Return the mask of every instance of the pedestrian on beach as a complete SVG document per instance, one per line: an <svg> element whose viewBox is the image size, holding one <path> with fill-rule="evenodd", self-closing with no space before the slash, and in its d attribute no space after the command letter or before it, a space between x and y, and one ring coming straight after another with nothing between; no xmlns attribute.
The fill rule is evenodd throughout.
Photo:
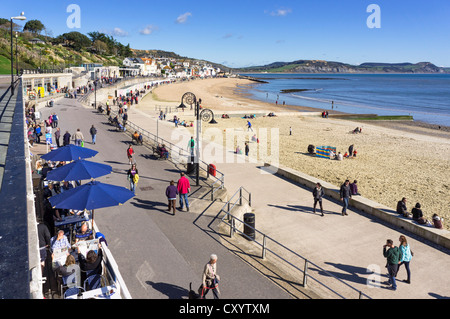
<svg viewBox="0 0 450 319"><path fill-rule="evenodd" d="M292 136L292 128L291 126L289 130L290 132L290 136Z"/></svg>
<svg viewBox="0 0 450 319"><path fill-rule="evenodd" d="M136 169L136 164L132 164L131 168L129 169L127 173L127 177L129 181L130 185L130 190L134 193L135 193L135 189L138 182L139 177L137 167Z"/></svg>
<svg viewBox="0 0 450 319"><path fill-rule="evenodd" d="M96 144L96 140L97 130L94 126L93 124L90 130L90 132L92 139L92 144L96 145L94 144Z"/></svg>
<svg viewBox="0 0 450 319"><path fill-rule="evenodd" d="M131 145L130 145L127 150L127 155L129 162L130 166L132 164L133 160L134 151Z"/></svg>
<svg viewBox="0 0 450 319"><path fill-rule="evenodd" d="M250 131L250 129L253 133L252 125L250 121L247 121L247 125L248 129L247 131Z"/></svg>
<svg viewBox="0 0 450 319"><path fill-rule="evenodd" d="M349 200L352 198L351 191L349 184L349 180L346 180L344 184L342 186L341 184L340 193L340 198L343 203L342 216L347 215L347 210L349 206Z"/></svg>
<svg viewBox="0 0 450 319"><path fill-rule="evenodd" d="M205 265L202 278L202 283L201 290L202 288L201 295L203 300L211 289L215 299L219 299L219 295L220 293L219 288L219 284L220 278L217 274L217 261L218 257L213 253L210 257L210 261Z"/></svg>
<svg viewBox="0 0 450 319"><path fill-rule="evenodd" d="M249 146L247 141L245 144L245 155L248 156L249 154Z"/></svg>
<svg viewBox="0 0 450 319"><path fill-rule="evenodd" d="M189 206L188 195L190 191L190 183L183 172L181 172L180 175L180 179L179 179L177 184L177 188L179 195L180 208L179 206L180 211L182 211L185 203L186 205L187 212L189 212Z"/></svg>
<svg viewBox="0 0 450 319"><path fill-rule="evenodd" d="M402 281L409 284L411 283L411 279L410 262L414 254L411 250L406 238L403 234L399 238L400 244L399 248L401 252L401 256L400 263L398 266L397 273L397 275L400 268L404 264L407 272L407 279Z"/></svg>
<svg viewBox="0 0 450 319"><path fill-rule="evenodd" d="M324 216L323 209L322 199L324 195L324 191L320 183L317 183L316 186L313 191L314 204L313 208L314 212L315 215L316 211L316 206L318 202L321 210L321 216Z"/></svg>
<svg viewBox="0 0 450 319"><path fill-rule="evenodd" d="M172 209L173 212L173 215L175 215L176 211L176 203L177 195L179 194L178 191L177 187L173 184L175 184L174 181L171 181L169 186L167 187L166 192L166 196L168 200L168 209L169 213Z"/></svg>
<svg viewBox="0 0 450 319"><path fill-rule="evenodd" d="M61 138L60 128L58 127L55 132L54 137L55 135L55 140L58 148L60 148L60 136Z"/></svg>
<svg viewBox="0 0 450 319"><path fill-rule="evenodd" d="M349 155L347 156L352 157L353 155L354 145L352 144L349 148L349 152L348 153Z"/></svg>
<svg viewBox="0 0 450 319"><path fill-rule="evenodd" d="M67 130L63 137L63 146L65 146L70 145L71 135Z"/></svg>
<svg viewBox="0 0 450 319"><path fill-rule="evenodd" d="M402 258L401 250L397 247L395 247L392 240L388 239L383 247L383 254L387 259L386 269L388 270L389 278L388 284L392 286L389 288L395 291L397 288L396 280L396 276L398 268L399 263Z"/></svg>

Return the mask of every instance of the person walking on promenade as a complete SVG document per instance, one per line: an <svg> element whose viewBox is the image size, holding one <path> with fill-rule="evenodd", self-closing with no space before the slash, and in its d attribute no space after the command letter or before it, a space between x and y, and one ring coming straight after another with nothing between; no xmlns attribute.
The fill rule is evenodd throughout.
<svg viewBox="0 0 450 319"><path fill-rule="evenodd" d="M407 279L403 282L410 284L411 282L410 262L414 254L413 253L410 248L409 244L408 244L405 236L401 235L399 238L400 244L399 248L401 252L402 256L400 260L400 264L398 265L397 274L403 264L405 266L407 273Z"/></svg>
<svg viewBox="0 0 450 319"><path fill-rule="evenodd" d="M342 216L347 215L347 210L349 206L349 198L350 200L352 196L351 194L351 190L349 184L349 180L346 180L344 184L341 186L340 191L340 198L343 203Z"/></svg>
<svg viewBox="0 0 450 319"><path fill-rule="evenodd" d="M383 247L383 254L387 259L387 265L386 265L389 275L389 279L388 284L392 286L389 288L395 291L397 288L396 280L396 276L398 268L399 263L402 258L402 254L400 249L399 248L394 246L392 239L388 239Z"/></svg>
<svg viewBox="0 0 450 319"><path fill-rule="evenodd" d="M70 145L71 135L67 130L63 137L63 146L67 146Z"/></svg>
<svg viewBox="0 0 450 319"><path fill-rule="evenodd" d="M138 182L139 175L135 164L132 164L131 168L129 169L127 173L127 177L129 181L130 185L130 192L131 190L134 194L135 193L135 189Z"/></svg>
<svg viewBox="0 0 450 319"><path fill-rule="evenodd" d="M178 193L178 189L177 188L174 184L175 184L174 181L171 181L169 186L167 187L166 192L166 196L168 200L168 209L169 213L172 209L173 212L173 215L175 215L176 211L176 201Z"/></svg>
<svg viewBox="0 0 450 319"><path fill-rule="evenodd" d="M192 135L191 138L189 141L188 145L188 149L190 153L191 157L194 157L195 151L195 141Z"/></svg>
<svg viewBox="0 0 450 319"><path fill-rule="evenodd" d="M60 128L58 127L55 132L54 134L57 147L60 148L60 136L61 138Z"/></svg>
<svg viewBox="0 0 450 319"><path fill-rule="evenodd" d="M318 202L321 210L321 216L324 216L323 209L322 199L324 195L324 191L320 183L317 183L316 186L313 191L314 204L313 208L314 212L315 215L316 211L316 206Z"/></svg>
<svg viewBox="0 0 450 319"><path fill-rule="evenodd" d="M57 128L58 127L58 123L59 119L56 113L53 113L52 116L52 126L53 128Z"/></svg>
<svg viewBox="0 0 450 319"><path fill-rule="evenodd" d="M81 129L77 129L77 131L74 135L73 138L75 141L75 145L78 146L82 146L82 142L84 141L84 137L81 131L79 130Z"/></svg>
<svg viewBox="0 0 450 319"><path fill-rule="evenodd" d="M127 150L127 155L129 162L130 166L132 164L133 160L134 151L131 145L130 145Z"/></svg>
<svg viewBox="0 0 450 319"><path fill-rule="evenodd" d="M178 208L182 211L184 206L184 202L186 204L187 212L189 212L189 207L188 194L190 191L190 183L188 179L186 178L184 172L180 173L180 179L179 179L177 184L177 188L179 195L180 208Z"/></svg>
<svg viewBox="0 0 450 319"><path fill-rule="evenodd" d="M91 128L90 127L90 132L92 139L92 144L96 145L94 144L96 144L96 140L97 130L94 126L93 124Z"/></svg>
<svg viewBox="0 0 450 319"><path fill-rule="evenodd" d="M202 278L201 295L203 300L211 289L215 299L219 299L219 295L220 293L219 288L219 284L220 278L217 274L217 261L218 257L213 253L210 257L210 261L205 265Z"/></svg>

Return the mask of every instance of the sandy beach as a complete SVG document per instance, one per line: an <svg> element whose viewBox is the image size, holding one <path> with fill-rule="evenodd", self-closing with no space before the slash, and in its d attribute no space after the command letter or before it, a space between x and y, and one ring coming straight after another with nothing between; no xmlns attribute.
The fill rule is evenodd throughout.
<svg viewBox="0 0 450 319"><path fill-rule="evenodd" d="M142 111L154 111L154 105L178 106L184 93L191 92L203 100L201 105L214 111L218 125L205 124L205 131L209 128L246 130L247 120L237 117L221 119L222 114L235 112L249 115L254 111L274 112L277 117L259 117L252 119L253 129L257 135L262 130L279 128L279 163L338 186L346 179L358 181L359 192L363 196L395 209L398 201L403 197L408 198L407 206L410 211L417 202L421 203L425 217L431 220L431 216L435 213L444 218L445 229L450 229L450 207L448 197L450 193L450 133L447 129L436 130L427 125L397 122L361 122L332 118L324 119L319 116L307 116L303 113L292 113L299 111L322 111L305 107L291 106L282 106L251 100L245 93L245 87L256 83L248 80L233 78L229 79L212 79L191 81L160 87L141 101L138 108ZM340 162L317 158L307 154L307 149L310 144L317 146L335 146L338 152L345 153L349 146L353 144L358 153L357 157ZM357 127L362 127L362 134L350 134ZM179 113L182 119L193 120L192 117ZM293 135L289 135L289 127L292 127ZM238 145L243 149L245 145Z"/></svg>

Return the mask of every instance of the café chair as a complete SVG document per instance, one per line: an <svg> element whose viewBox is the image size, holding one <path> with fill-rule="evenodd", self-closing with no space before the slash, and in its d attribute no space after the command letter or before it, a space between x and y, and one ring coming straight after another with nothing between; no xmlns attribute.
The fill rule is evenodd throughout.
<svg viewBox="0 0 450 319"><path fill-rule="evenodd" d="M97 289L102 287L106 285L106 280L104 276L97 274L96 274L89 276L84 282L84 290L87 291Z"/></svg>

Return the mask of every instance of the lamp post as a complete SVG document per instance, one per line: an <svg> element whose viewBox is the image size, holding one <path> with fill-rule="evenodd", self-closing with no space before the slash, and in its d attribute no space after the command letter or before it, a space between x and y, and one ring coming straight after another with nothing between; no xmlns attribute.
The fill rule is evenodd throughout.
<svg viewBox="0 0 450 319"><path fill-rule="evenodd" d="M18 58L18 32L15 33L16 43L16 75L19 76Z"/></svg>
<svg viewBox="0 0 450 319"><path fill-rule="evenodd" d="M20 21L26 20L26 16L25 18L24 13L23 11L20 16L16 17L12 17L10 18L11 24L11 95L14 95L14 70L13 72L14 66L14 58L13 53L14 55L13 48L13 20L22 20Z"/></svg>

